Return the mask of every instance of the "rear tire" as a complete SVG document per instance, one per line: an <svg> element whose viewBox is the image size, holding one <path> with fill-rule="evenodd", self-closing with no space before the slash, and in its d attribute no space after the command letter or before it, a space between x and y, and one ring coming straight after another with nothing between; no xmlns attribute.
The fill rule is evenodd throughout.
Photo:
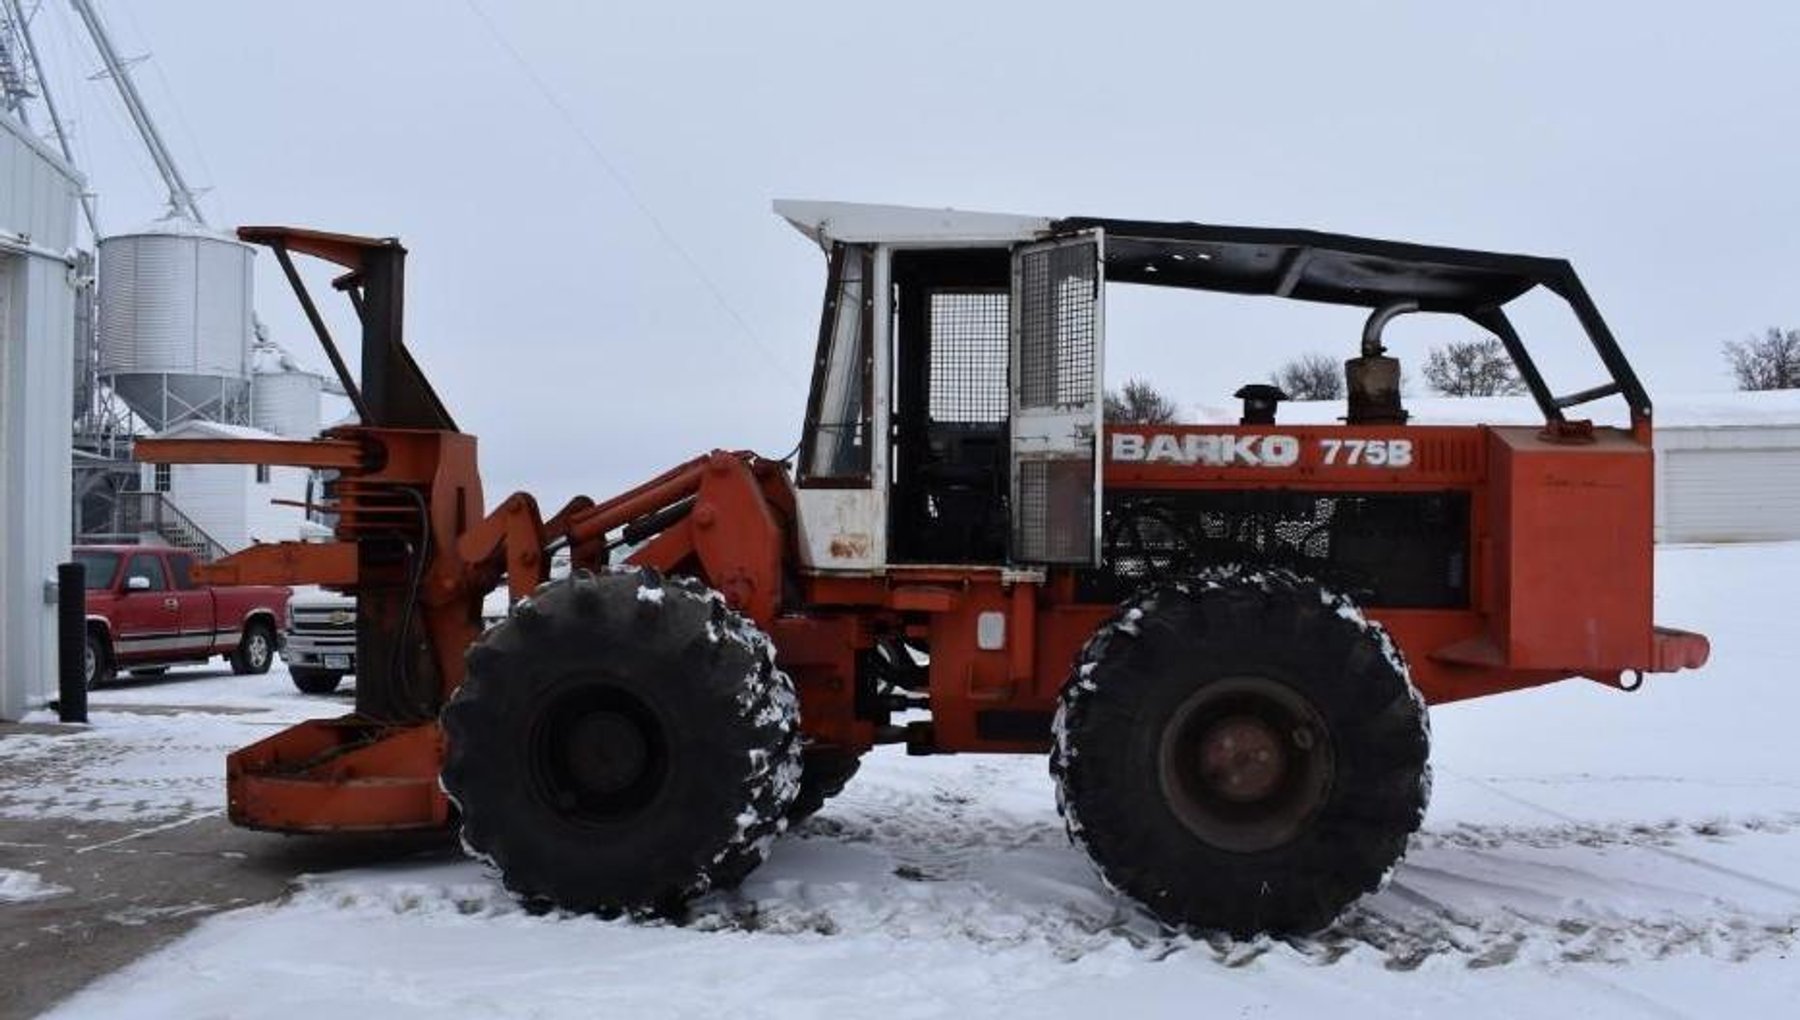
<svg viewBox="0 0 1800 1020"><path fill-rule="evenodd" d="M669 579L647 570L600 575L580 574L542 587L469 649L467 677L441 715L448 746L441 781L460 815L465 849L498 868L506 887L529 905L598 913L671 914L707 890L732 887L759 864L798 792L801 771L797 700L789 678L776 668L768 639L726 606L722 596L691 580Z"/></svg>
<svg viewBox="0 0 1800 1020"><path fill-rule="evenodd" d="M1399 654L1380 627L1365 621L1346 599L1283 570L1215 576L1150 592L1131 603L1087 644L1065 688L1055 723L1051 768L1070 836L1087 850L1107 883L1135 898L1167 924L1245 936L1261 933L1310 933L1329 925L1349 903L1382 884L1421 822L1429 794L1428 717Z"/></svg>
<svg viewBox="0 0 1800 1020"><path fill-rule="evenodd" d="M334 693L342 681L343 674L327 670L296 666L290 668L290 675L293 683L300 692L311 695L322 695Z"/></svg>
<svg viewBox="0 0 1800 1020"><path fill-rule="evenodd" d="M253 620L246 624L244 632L237 647L229 656L229 662L235 675L258 675L267 673L275 656L275 635L272 626L263 620Z"/></svg>
<svg viewBox="0 0 1800 1020"><path fill-rule="evenodd" d="M797 824L821 810L826 801L839 794L860 768L860 756L833 750L810 751L805 754L799 790L786 815L790 824Z"/></svg>

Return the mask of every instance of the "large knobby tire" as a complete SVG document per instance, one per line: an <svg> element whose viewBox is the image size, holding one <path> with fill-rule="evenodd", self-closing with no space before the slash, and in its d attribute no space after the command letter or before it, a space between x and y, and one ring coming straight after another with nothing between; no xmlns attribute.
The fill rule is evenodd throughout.
<svg viewBox="0 0 1800 1020"><path fill-rule="evenodd" d="M246 623L240 642L227 658L235 675L258 675L268 673L276 653L276 639L273 627L265 620L257 619Z"/></svg>
<svg viewBox="0 0 1800 1020"><path fill-rule="evenodd" d="M306 667L292 666L289 671L292 682L299 691L306 694L319 695L330 694L336 691L341 682L343 674L335 671Z"/></svg>
<svg viewBox="0 0 1800 1020"><path fill-rule="evenodd" d="M789 678L776 667L768 638L726 606L723 597L690 579L664 579L648 570L592 575L584 572L541 588L469 649L467 678L441 714L448 745L441 783L460 813L464 848L497 868L506 887L529 905L603 914L676 914L688 900L711 889L732 888L761 862L798 791L801 769L797 698Z"/></svg>
<svg viewBox="0 0 1800 1020"><path fill-rule="evenodd" d="M1131 896L1170 926L1249 935L1314 932L1329 925L1349 903L1383 883L1422 819L1430 791L1428 716L1396 647L1343 597L1283 570L1226 572L1141 594L1090 639L1065 687L1056 718L1051 767L1069 834L1088 852L1107 884Z"/></svg>
<svg viewBox="0 0 1800 1020"><path fill-rule="evenodd" d="M810 750L805 753L799 790L788 811L789 823L798 823L818 812L829 799L838 795L859 770L861 756L832 749Z"/></svg>

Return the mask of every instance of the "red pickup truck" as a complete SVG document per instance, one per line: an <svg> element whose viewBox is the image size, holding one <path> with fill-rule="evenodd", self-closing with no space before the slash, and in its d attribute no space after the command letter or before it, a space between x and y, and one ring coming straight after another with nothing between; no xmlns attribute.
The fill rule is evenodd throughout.
<svg viewBox="0 0 1800 1020"><path fill-rule="evenodd" d="M208 587L196 584L190 576L195 557L185 551L171 548L123 545L75 547L73 557L85 567L87 630L86 676L89 687L112 680L120 668L139 675L161 673L174 664L203 662L215 655L225 655L237 675L266 673L277 652L279 624L285 617L290 588L265 586Z"/></svg>

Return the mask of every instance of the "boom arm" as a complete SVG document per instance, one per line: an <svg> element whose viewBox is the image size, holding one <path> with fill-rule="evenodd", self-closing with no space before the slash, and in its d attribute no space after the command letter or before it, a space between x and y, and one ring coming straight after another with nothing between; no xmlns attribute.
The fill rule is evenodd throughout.
<svg viewBox="0 0 1800 1020"><path fill-rule="evenodd" d="M526 596L548 577L551 557L565 547L577 568L605 569L611 549L639 543L628 562L702 576L755 621L767 625L779 608L783 587L781 564L790 537L794 498L783 466L748 453L714 451L605 502L579 497L545 522L533 497L517 492L485 514L474 437L460 433L401 339L404 250L397 241L278 228L244 228L239 237L272 247L364 421L309 441L143 440L135 448L139 460L155 463L284 464L337 472L330 499L309 508L336 516L335 542L259 544L196 571L211 583L321 584L358 598L356 712L340 719L309 721L232 755L228 767L232 819L242 825L285 831L433 827L445 824L449 808L435 782L440 754L436 715L465 677L464 656L479 634L482 599L504 578L514 598ZM290 259L295 250L348 268L334 285L348 294L362 323L362 379L353 380Z"/></svg>

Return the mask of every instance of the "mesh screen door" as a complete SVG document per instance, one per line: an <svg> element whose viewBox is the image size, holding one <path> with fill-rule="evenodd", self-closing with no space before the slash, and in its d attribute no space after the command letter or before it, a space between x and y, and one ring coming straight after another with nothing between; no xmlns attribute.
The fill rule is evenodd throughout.
<svg viewBox="0 0 1800 1020"><path fill-rule="evenodd" d="M1018 248L1013 255L1011 327L1012 559L1024 563L1093 565L1099 562L1100 464L1097 451L1102 417L1103 239L1098 230Z"/></svg>

